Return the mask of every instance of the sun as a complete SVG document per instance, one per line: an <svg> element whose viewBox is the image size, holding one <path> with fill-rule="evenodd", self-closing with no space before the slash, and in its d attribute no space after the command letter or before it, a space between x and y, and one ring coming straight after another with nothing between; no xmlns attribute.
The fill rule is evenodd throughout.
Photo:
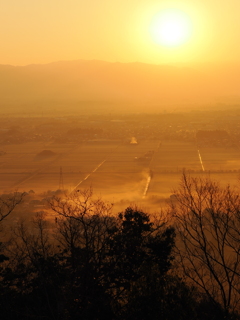
<svg viewBox="0 0 240 320"><path fill-rule="evenodd" d="M154 16L151 22L149 32L150 30L150 35L153 41L164 46L170 47L174 47L182 45L191 39L192 31L193 29L191 20L189 16L185 12L175 9L167 9L169 10L164 10L160 12Z"/></svg>

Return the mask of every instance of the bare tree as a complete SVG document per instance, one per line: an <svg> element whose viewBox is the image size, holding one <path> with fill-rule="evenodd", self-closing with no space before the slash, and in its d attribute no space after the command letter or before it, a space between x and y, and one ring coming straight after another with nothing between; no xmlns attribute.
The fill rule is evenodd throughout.
<svg viewBox="0 0 240 320"><path fill-rule="evenodd" d="M175 190L173 200L170 205L171 209L171 214L175 221L175 226L177 231L177 243L178 257L183 273L189 280L200 288L216 306L220 304L224 308L226 315L239 308L240 294L240 237L239 226L240 198L237 192L228 186L223 188L217 183L207 178L194 178L183 174L179 189Z"/></svg>
<svg viewBox="0 0 240 320"><path fill-rule="evenodd" d="M41 212L37 212L35 216L32 221L28 222L21 220L12 229L12 238L7 249L7 253L10 258L10 267L14 268L18 265L24 264L26 268L32 269L32 265L40 274L42 266L38 261L46 261L53 256L56 250L54 245L51 240L51 235L49 231L49 222L44 218L46 218L45 214ZM29 276L31 276L31 272L29 272Z"/></svg>
<svg viewBox="0 0 240 320"><path fill-rule="evenodd" d="M84 257L89 261L94 259L98 260L98 264L101 265L102 254L106 247L105 245L108 238L108 231L116 225L116 220L111 213L113 204L105 202L102 199L93 197L92 189L87 189L83 191L79 190L69 195L64 198L54 197L49 202L51 209L58 214L57 221L57 227L56 238L65 249L70 252L72 264L74 264L76 252L79 252L80 248L86 253L88 253L88 257Z"/></svg>
<svg viewBox="0 0 240 320"><path fill-rule="evenodd" d="M15 192L14 193L10 195L8 194L4 195L4 194L0 196L0 231L3 231L3 222L13 211L16 207L18 205L22 202L25 195L25 193ZM0 262L0 263L6 260L8 260L8 258L5 254L5 250L7 245L7 242L3 243L1 240L4 238L0 239Z"/></svg>
<svg viewBox="0 0 240 320"><path fill-rule="evenodd" d="M13 194L9 195L2 195L0 198L0 223L10 215L17 205L21 203L25 194L26 193L14 192Z"/></svg>
<svg viewBox="0 0 240 320"><path fill-rule="evenodd" d="M37 212L34 218L30 222L20 221L13 229L13 238L8 248L9 260L5 265L5 269L10 275L10 279L8 288L21 295L29 295L32 300L28 307L23 305L21 312L32 313L36 313L41 317L41 313L48 314L48 318L54 320L60 319L60 315L64 304L64 300L58 286L62 281L60 273L61 266L57 255L58 251L56 247L52 241L49 221L47 221L45 213L41 212ZM26 317L23 313L21 317ZM26 307L27 311L24 309Z"/></svg>

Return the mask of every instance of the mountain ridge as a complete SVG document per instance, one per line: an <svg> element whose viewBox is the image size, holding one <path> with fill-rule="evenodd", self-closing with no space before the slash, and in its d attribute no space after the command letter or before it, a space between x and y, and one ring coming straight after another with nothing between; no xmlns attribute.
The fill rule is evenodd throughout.
<svg viewBox="0 0 240 320"><path fill-rule="evenodd" d="M240 68L215 68L210 69L204 68L199 69L185 66L159 65L148 64L140 62L127 63L96 60L74 60L72 61L58 61L46 64L34 64L23 66L0 65L0 88L1 106L16 106L36 104L43 105L63 105L79 104L81 110L81 101L93 101L119 103L155 105L212 104L217 102L228 103L236 103L240 102L238 75Z"/></svg>

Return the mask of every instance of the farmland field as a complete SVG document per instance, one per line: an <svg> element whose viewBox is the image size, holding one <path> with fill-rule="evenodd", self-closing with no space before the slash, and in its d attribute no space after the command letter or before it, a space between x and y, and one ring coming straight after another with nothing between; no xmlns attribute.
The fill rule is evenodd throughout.
<svg viewBox="0 0 240 320"><path fill-rule="evenodd" d="M96 194L114 201L125 199L133 202L142 199L145 191L146 200L156 197L168 197L177 186L183 169L187 170L193 175L203 176L208 175L225 183L236 184L240 167L240 153L238 149L229 149L217 147L198 147L192 143L175 141L142 140L138 145L131 145L117 140L110 141L92 141L79 143L61 144L51 143L47 144L41 143L30 143L15 145L7 145L3 148L6 153L0 157L0 169L1 191L6 192L13 190L27 191L32 190L39 192L64 188L70 191L80 188L85 188L92 186ZM50 150L53 155L43 158L35 157L44 150ZM149 185L146 191L146 184L149 177Z"/></svg>

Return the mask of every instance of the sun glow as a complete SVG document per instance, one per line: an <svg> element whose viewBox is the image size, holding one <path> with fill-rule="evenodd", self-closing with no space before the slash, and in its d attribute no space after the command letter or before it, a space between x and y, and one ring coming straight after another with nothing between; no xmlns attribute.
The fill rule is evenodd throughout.
<svg viewBox="0 0 240 320"><path fill-rule="evenodd" d="M182 45L188 41L191 37L192 33L192 29L193 29L190 17L184 12L179 10L169 9L170 10L165 10L161 12L154 16L150 25L150 34L154 42L158 43L164 46L173 47Z"/></svg>

